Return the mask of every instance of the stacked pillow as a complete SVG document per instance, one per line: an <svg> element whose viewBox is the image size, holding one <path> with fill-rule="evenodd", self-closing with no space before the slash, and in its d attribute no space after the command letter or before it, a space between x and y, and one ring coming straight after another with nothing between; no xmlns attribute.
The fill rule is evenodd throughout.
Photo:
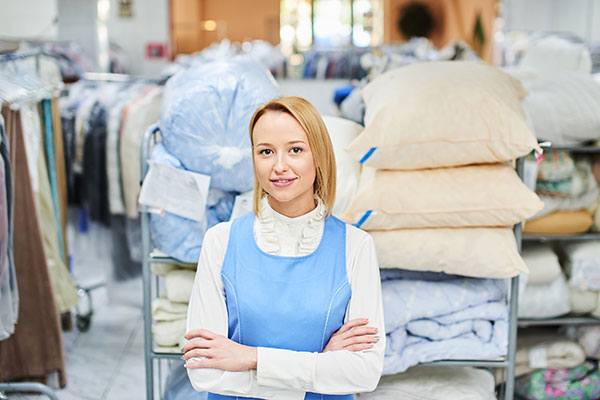
<svg viewBox="0 0 600 400"><path fill-rule="evenodd" d="M511 226L537 213L544 206L537 196L524 185L514 169L507 162L539 149L536 139L527 126L520 102L526 93L517 80L495 68L472 62L429 62L396 69L380 76L365 87L362 93L366 105L365 130L346 148L352 157L364 166L356 194L343 216L345 220L372 232L382 268L395 268L435 271L474 277L501 278L512 277L527 269L519 255Z"/></svg>

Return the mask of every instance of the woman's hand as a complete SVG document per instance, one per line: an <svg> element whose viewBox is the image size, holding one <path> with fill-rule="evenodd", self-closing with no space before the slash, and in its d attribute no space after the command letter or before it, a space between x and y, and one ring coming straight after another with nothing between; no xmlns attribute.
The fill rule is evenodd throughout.
<svg viewBox="0 0 600 400"><path fill-rule="evenodd" d="M183 350L184 354L183 358L186 362L185 367L190 369L201 368L210 368L219 369L227 371L243 371L256 369L257 363L257 349L254 347L246 346L233 341L224 336L216 334L210 331L203 329L197 329L187 333L185 337L188 341ZM202 359L192 361L189 359L197 357Z"/></svg>
<svg viewBox="0 0 600 400"><path fill-rule="evenodd" d="M348 321L337 331L332 335L328 343L322 352L332 351L347 350L355 352L372 348L374 343L375 343L380 339L376 335L379 330L376 328L366 326L369 320L365 318L361 318Z"/></svg>

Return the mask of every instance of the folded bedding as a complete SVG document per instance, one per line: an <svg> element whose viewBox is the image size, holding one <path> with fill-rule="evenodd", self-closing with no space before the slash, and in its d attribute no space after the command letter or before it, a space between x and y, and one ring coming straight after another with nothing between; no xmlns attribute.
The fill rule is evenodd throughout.
<svg viewBox="0 0 600 400"><path fill-rule="evenodd" d="M574 211L556 211L538 218L527 220L524 225L523 229L523 233L531 234L552 235L560 235L584 233L589 230L593 223L593 218L590 212L585 209Z"/></svg>
<svg viewBox="0 0 600 400"><path fill-rule="evenodd" d="M588 358L600 359L600 325L589 325L587 326L579 326L575 329L574 336L583 347Z"/></svg>
<svg viewBox="0 0 600 400"><path fill-rule="evenodd" d="M569 282L570 286L578 288L582 290L600 290L600 241L584 241L580 242L563 244L563 249L565 257L565 268L569 278Z"/></svg>
<svg viewBox="0 0 600 400"><path fill-rule="evenodd" d="M600 371L595 363L589 361L573 368L545 369L539 369L515 380L515 393L529 400L597 400L600 396Z"/></svg>
<svg viewBox="0 0 600 400"><path fill-rule="evenodd" d="M529 270L527 281L528 284L547 284L556 280L561 273L561 268L558 257L549 245L545 243L536 243L523 248L522 253L523 259Z"/></svg>
<svg viewBox="0 0 600 400"><path fill-rule="evenodd" d="M416 366L400 374L385 376L381 378L378 387L374 392L357 394L356 398L362 400L425 400L496 400L493 376L489 371L468 367L428 366Z"/></svg>
<svg viewBox="0 0 600 400"><path fill-rule="evenodd" d="M194 282L196 271L189 269L175 269L167 273L164 280L166 296L171 302L180 303L188 303L190 298Z"/></svg>
<svg viewBox="0 0 600 400"><path fill-rule="evenodd" d="M571 309L570 292L564 275L561 271L560 275L552 282L544 284L528 284L519 299L518 310L518 316L521 318L551 318L560 316L569 313Z"/></svg>
<svg viewBox="0 0 600 400"><path fill-rule="evenodd" d="M585 361L586 355L584 349L577 341L571 340L561 335L542 331L537 331L526 330L518 332L517 349L515 361L515 375L518 376L527 374L541 368L572 368L581 364Z"/></svg>
<svg viewBox="0 0 600 400"><path fill-rule="evenodd" d="M530 94L523 101L523 106L533 123L535 133L538 139L549 140L556 146L571 146L598 139L600 135L600 84L594 80L590 74L575 72L564 72L531 82L526 88Z"/></svg>
<svg viewBox="0 0 600 400"><path fill-rule="evenodd" d="M162 347L168 347L179 346L183 345L186 326L186 318L170 321L163 321L155 322L152 326L152 334L155 343Z"/></svg>
<svg viewBox="0 0 600 400"><path fill-rule="evenodd" d="M173 302L164 297L153 299L152 304L152 319L155 321L170 321L187 318L187 314L188 304L184 303L179 303Z"/></svg>
<svg viewBox="0 0 600 400"><path fill-rule="evenodd" d="M599 304L599 298L600 292L596 291L584 290L574 287L570 287L571 307L571 312L578 314L585 314L592 313L598 308Z"/></svg>
<svg viewBox="0 0 600 400"><path fill-rule="evenodd" d="M382 282L386 336L387 340L383 375L405 371L410 367L423 362L445 359L488 359L506 355L508 338L508 312L505 300L507 281L495 279L476 279L462 278L436 282L416 280L391 280Z"/></svg>

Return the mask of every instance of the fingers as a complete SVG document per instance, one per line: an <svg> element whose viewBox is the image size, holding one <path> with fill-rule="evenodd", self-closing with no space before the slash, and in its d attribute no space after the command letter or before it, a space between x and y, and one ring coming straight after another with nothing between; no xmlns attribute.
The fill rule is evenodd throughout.
<svg viewBox="0 0 600 400"><path fill-rule="evenodd" d="M210 358L211 356L211 351L208 349L194 349L188 351L184 353L182 359L186 361L192 358L201 358L199 357Z"/></svg>
<svg viewBox="0 0 600 400"><path fill-rule="evenodd" d="M360 326L365 325L369 322L367 318L357 318L359 319L354 319L347 322L335 333L340 334L342 334L352 329L353 328Z"/></svg>
<svg viewBox="0 0 600 400"><path fill-rule="evenodd" d="M358 336L347 339L344 340L343 348L346 349L351 346L358 344L373 344L378 342L379 341L379 337L378 336L374 336L368 335L370 336Z"/></svg>
<svg viewBox="0 0 600 400"><path fill-rule="evenodd" d="M364 343L365 344L355 344L344 348L344 350L348 350L354 352L371 349L373 346L372 344L368 344Z"/></svg>
<svg viewBox="0 0 600 400"><path fill-rule="evenodd" d="M188 340L193 339L198 337L210 340L215 339L220 336L215 333L210 331L207 329L195 329L186 333L184 337Z"/></svg>
<svg viewBox="0 0 600 400"><path fill-rule="evenodd" d="M208 340L200 338L194 338L187 343L186 343L184 347L183 348L183 353L185 353L191 350L196 349L210 348L210 344Z"/></svg>
<svg viewBox="0 0 600 400"><path fill-rule="evenodd" d="M378 333L378 329L373 327L369 327L361 326L360 327L356 327L348 331L343 333L342 336L344 339L356 336L369 335L374 335Z"/></svg>
<svg viewBox="0 0 600 400"><path fill-rule="evenodd" d="M192 361L189 361L184 364L184 367L188 369L210 368L215 368L215 362L211 359L205 358L207 359L200 359Z"/></svg>

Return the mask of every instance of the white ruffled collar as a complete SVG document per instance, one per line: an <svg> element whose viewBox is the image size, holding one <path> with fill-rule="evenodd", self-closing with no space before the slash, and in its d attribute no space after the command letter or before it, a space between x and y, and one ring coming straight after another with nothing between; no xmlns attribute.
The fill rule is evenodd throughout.
<svg viewBox="0 0 600 400"><path fill-rule="evenodd" d="M257 226L255 226L257 237L260 241L259 245L265 252L273 254L281 254L281 241L297 240L297 255L300 256L308 254L314 251L318 245L322 235L327 208L320 198L316 195L317 206L311 211L303 215L297 217L291 218L281 214L272 209L268 201L268 195L261 200L260 207L260 217L256 219Z"/></svg>

